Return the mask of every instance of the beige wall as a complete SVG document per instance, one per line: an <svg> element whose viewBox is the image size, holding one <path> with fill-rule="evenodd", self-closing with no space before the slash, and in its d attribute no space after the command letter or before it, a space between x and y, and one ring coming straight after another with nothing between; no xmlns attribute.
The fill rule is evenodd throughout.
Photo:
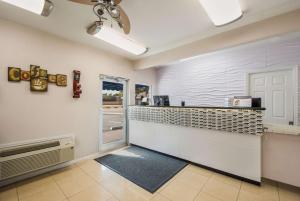
<svg viewBox="0 0 300 201"><path fill-rule="evenodd" d="M153 67L161 66L170 64L179 60L192 57L211 52L218 50L236 46L243 44L276 36L295 31L300 31L300 9L295 11L285 14L274 17L258 22L235 29L231 31L225 32L211 37L206 39L201 40L185 45L154 55L149 56L135 61L134 65L136 69L143 69Z"/></svg>
<svg viewBox="0 0 300 201"><path fill-rule="evenodd" d="M77 143L76 152L76 158L95 153L98 151L99 120L99 103L100 99L99 74L104 74L130 78L131 103L133 103L134 95L134 83L140 83L151 84L155 89L155 74L154 70L139 71L134 71L132 67L132 63L126 59L95 49L50 35L31 28L0 19L0 42L1 46L0 51L0 144L26 140L44 138L72 133L75 134ZM29 82L12 83L7 81L7 66L17 66L23 69L29 69L30 64L40 65L48 70L49 73L59 73L68 75L68 87L58 87L54 85L50 85L47 93L34 93L30 91ZM73 69L81 70L82 74L81 82L83 93L81 98L77 100L72 98L72 73Z"/></svg>

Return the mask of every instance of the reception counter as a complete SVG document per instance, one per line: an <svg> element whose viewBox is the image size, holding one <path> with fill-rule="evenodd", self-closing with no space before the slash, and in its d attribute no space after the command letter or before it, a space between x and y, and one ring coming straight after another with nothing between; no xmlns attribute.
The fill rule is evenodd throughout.
<svg viewBox="0 0 300 201"><path fill-rule="evenodd" d="M261 183L261 137L263 134L263 126L262 117L264 108L235 108L213 107L165 107L143 106L129 106L128 114L129 124L129 143L144 147L193 162L204 167L257 184Z"/></svg>

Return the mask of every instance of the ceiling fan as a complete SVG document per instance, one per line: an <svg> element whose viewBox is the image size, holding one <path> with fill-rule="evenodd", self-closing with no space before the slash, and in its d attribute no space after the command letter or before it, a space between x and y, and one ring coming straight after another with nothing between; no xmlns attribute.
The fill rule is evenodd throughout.
<svg viewBox="0 0 300 201"><path fill-rule="evenodd" d="M90 5L93 6L93 10L95 14L99 19L99 20L94 23L91 27L90 32L94 32L99 31L103 25L104 20L109 20L103 15L107 14L115 21L116 21L119 26L123 30L125 34L129 34L131 28L130 21L127 15L124 10L123 10L119 4L120 4L122 0L70 0L70 1L82 4Z"/></svg>

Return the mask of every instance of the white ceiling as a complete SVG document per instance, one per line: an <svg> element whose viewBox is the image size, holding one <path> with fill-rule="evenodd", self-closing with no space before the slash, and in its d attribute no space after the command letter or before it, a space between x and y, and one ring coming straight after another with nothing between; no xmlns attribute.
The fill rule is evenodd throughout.
<svg viewBox="0 0 300 201"><path fill-rule="evenodd" d="M244 17L239 21L230 25L221 27L214 27L201 6L198 0L123 0L121 5L127 13L131 21L132 29L129 36L151 48L150 52L142 57L160 52L203 38L253 22L300 8L300 0L240 0L242 8L245 13ZM97 19L93 14L91 6L87 6L70 2L66 0L51 0L56 5L53 13L47 18L39 16L2 2L0 1L0 17L37 28L44 31L75 41L102 49L133 59L139 58L103 42L86 34L86 27Z"/></svg>

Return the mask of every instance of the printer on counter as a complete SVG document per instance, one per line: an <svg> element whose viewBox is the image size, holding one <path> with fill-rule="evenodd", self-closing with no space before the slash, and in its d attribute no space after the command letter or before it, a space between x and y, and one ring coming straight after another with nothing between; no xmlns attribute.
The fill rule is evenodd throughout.
<svg viewBox="0 0 300 201"><path fill-rule="evenodd" d="M225 106L234 107L250 107L261 108L261 98L254 98L250 96L235 96L232 98L226 98L225 101Z"/></svg>

